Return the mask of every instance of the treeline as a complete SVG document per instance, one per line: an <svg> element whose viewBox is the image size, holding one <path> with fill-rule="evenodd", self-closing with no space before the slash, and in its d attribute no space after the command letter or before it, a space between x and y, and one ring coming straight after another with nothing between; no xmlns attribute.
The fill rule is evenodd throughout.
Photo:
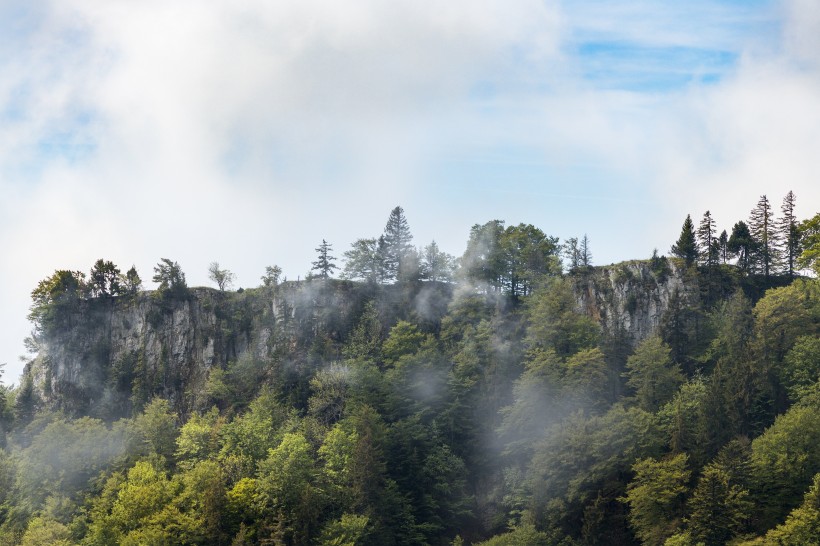
<svg viewBox="0 0 820 546"><path fill-rule="evenodd" d="M811 247L811 238L816 236L816 218L800 222L795 215L796 197L791 190L783 199L780 218L775 217L770 203L766 195L761 196L756 206L752 209L747 223L741 220L734 224L730 234L724 229L718 236L715 220L707 209L696 229L689 214L684 222L680 236L671 249L672 255L682 258L690 265L695 264L709 268L734 261L740 271L745 274L759 274L767 278L771 275L778 274L793 277L798 269L809 268L813 258L807 255L802 261L800 258L806 243Z"/></svg>
<svg viewBox="0 0 820 546"><path fill-rule="evenodd" d="M304 330L277 330L272 334L297 336L267 360L247 354L212 373L198 408L182 417L162 398L135 407L133 415L116 421L21 411L22 390L0 390L3 448L0 452L0 543L25 545L194 544L439 545L646 544L650 545L811 544L820 538L820 285L816 279L797 279L754 300L738 289L726 297L671 301L657 333L632 346L622 330L605 331L577 308L575 284L594 278L587 239L563 244L533 227L494 221L474 226L454 277L461 287L441 318L426 321L408 306L388 316L379 301L388 292L374 290L345 337L333 338L316 322ZM359 279L377 284L423 282L421 276L404 276L417 263L404 236L386 262L372 261ZM795 264L820 270L820 214L796 225L800 244ZM37 286L32 319L46 320L81 274L70 274L54 292L50 281ZM176 263L165 259L156 268L161 297L184 298L184 276ZM331 247L324 241L306 287L334 290ZM272 266L263 279L262 298L289 288ZM669 272L658 256L644 264L648 280L661 285ZM709 282L712 266L704 261L684 273L691 283ZM765 263L756 258L748 273L766 276ZM675 268L686 269L687 256L673 257ZM791 274L771 261L769 274ZM573 274L562 272L561 255L571 263Z"/></svg>

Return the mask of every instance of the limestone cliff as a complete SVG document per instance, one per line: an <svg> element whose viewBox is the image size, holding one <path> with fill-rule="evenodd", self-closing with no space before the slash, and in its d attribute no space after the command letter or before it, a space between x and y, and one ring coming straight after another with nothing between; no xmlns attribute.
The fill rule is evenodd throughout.
<svg viewBox="0 0 820 546"><path fill-rule="evenodd" d="M679 305L694 307L699 306L699 289L697 276L672 260L661 259L654 264L648 261L634 261L593 268L575 275L575 288L580 308L599 321L604 331L610 334L622 334L634 343L658 331L664 316L676 297Z"/></svg>
<svg viewBox="0 0 820 546"><path fill-rule="evenodd" d="M135 296L82 301L59 328L53 328L41 338L39 355L27 366L25 378L39 404L71 414L125 415L155 395L167 398L184 415L202 404L210 371L215 368L222 370L243 359L261 370L260 380L271 380L286 367L302 369L342 357L337 351L357 323L367 301L376 301L385 331L400 318L437 323L446 313L452 294L452 286L438 283L425 283L409 286L379 286L336 280L282 284L275 289L260 288L236 292L221 292L207 288L190 289L184 297L165 297L148 291ZM647 262L630 262L592 269L573 275L579 308L596 318L606 332L626 334L633 343L656 331L675 294L685 304L697 302L697 282L672 262L652 265Z"/></svg>
<svg viewBox="0 0 820 546"><path fill-rule="evenodd" d="M72 414L126 415L134 404L141 404L157 395L168 399L184 415L202 401L210 369L222 369L243 358L270 375L285 362L299 366L309 365L312 358L337 359L340 354L332 352L355 326L367 300L377 300L385 327L401 317L437 321L445 312L452 292L448 286L437 283L408 287L384 287L334 280L282 284L275 289L260 288L236 292L222 292L208 288L193 288L183 297L163 297L155 292L142 292L133 297L85 300L58 326L41 336L38 356L27 365L24 378L38 404Z"/></svg>

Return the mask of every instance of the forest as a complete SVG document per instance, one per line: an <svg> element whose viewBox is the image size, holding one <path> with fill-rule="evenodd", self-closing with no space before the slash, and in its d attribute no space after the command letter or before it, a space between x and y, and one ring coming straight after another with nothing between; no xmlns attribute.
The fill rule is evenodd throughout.
<svg viewBox="0 0 820 546"><path fill-rule="evenodd" d="M560 240L534 226L494 220L471 227L463 256L449 256L433 242L417 249L402 208L392 209L382 235L357 240L337 259L329 241L319 243L309 276L289 281L275 264L267 268L258 287L232 290L233 274L214 261L208 272L217 288L191 288L178 262L163 258L154 269L155 290L146 290L135 267L124 273L112 262L99 259L88 273L59 269L32 290L30 359L18 386L0 388L0 545L135 545L498 546L551 545L799 545L820 543L820 215L804 220L795 217L795 196L789 191L777 215L764 195L747 218L720 232L708 210L696 226L689 215L667 253L604 267L594 265L590 237ZM195 316L202 348L178 357L173 340L185 336L185 316ZM658 307L657 323L645 332L635 316L649 304ZM92 382L83 375L91 362L101 363ZM114 330L149 332L136 341Z"/></svg>

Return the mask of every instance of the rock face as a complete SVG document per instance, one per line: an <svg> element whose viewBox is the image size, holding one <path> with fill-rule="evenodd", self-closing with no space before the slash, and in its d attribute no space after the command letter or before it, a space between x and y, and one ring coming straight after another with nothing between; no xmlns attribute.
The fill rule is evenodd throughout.
<svg viewBox="0 0 820 546"><path fill-rule="evenodd" d="M41 338L38 356L26 366L23 383L28 382L35 397L40 404L72 414L127 415L135 404L141 405L156 395L168 399L181 414L186 414L202 400L210 371L215 368L224 370L229 364L243 359L261 369L270 369L285 362L299 366L309 365L311 359L336 359L331 348L347 337L359 318L367 301L376 300L385 326L411 313L416 320L441 320L452 294L449 286L433 282L410 288L382 287L342 281L284 283L275 289L263 288L228 293L206 288L191 288L185 297L169 298L148 292L132 297L82 301L69 317L63 317L60 328L52 328Z"/></svg>
<svg viewBox="0 0 820 546"><path fill-rule="evenodd" d="M635 261L594 268L575 277L575 286L579 307L600 322L604 331L612 335L623 335L634 344L657 332L670 305L693 307L698 305L699 289L697 278L674 262L662 259L653 264L647 261Z"/></svg>
<svg viewBox="0 0 820 546"><path fill-rule="evenodd" d="M355 327L368 300L376 302L385 330L400 318L436 323L446 314L453 286L430 282L410 287L368 285L343 281L313 281L228 293L206 288L190 289L186 297L168 298L155 293L141 293L134 297L83 301L59 327L51 329L41 340L39 354L27 367L24 377L40 404L72 414L125 415L154 396L166 397L183 416L198 406L206 395L209 372L214 368L225 370L231 363L244 359L261 369L269 370L268 378L288 364L291 369L315 365L318 360L333 360L342 357L335 351ZM606 332L625 335L634 344L657 330L665 313L676 296L685 305L697 300L698 284L672 262L652 265L647 262L631 262L591 269L573 276L579 308L597 319Z"/></svg>

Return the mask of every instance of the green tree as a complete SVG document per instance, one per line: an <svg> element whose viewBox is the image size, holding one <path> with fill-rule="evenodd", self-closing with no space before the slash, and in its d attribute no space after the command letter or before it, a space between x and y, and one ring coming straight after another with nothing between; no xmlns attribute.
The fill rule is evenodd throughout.
<svg viewBox="0 0 820 546"><path fill-rule="evenodd" d="M77 306L80 300L85 297L87 290L84 274L78 271L56 270L54 274L40 281L35 289L31 292L32 304L28 318L34 323L37 333L42 333L44 329L50 326L67 325L69 315Z"/></svg>
<svg viewBox="0 0 820 546"><path fill-rule="evenodd" d="M318 256L317 261L313 262L311 271L317 271L320 278L327 279L331 277L334 270L339 269L335 264L335 257L331 255L332 245L323 239L321 245L315 249Z"/></svg>
<svg viewBox="0 0 820 546"><path fill-rule="evenodd" d="M89 279L89 287L93 297L108 297L120 295L124 291L121 282L121 271L110 261L106 261L99 259L95 263L90 272Z"/></svg>
<svg viewBox="0 0 820 546"><path fill-rule="evenodd" d="M634 398L640 408L652 412L659 410L660 406L672 398L678 388L683 382L684 378L678 365L672 362L670 355L671 350L658 335L649 337L640 343L632 356L627 359L626 371L624 375L627 379L627 385L634 393Z"/></svg>
<svg viewBox="0 0 820 546"><path fill-rule="evenodd" d="M802 252L798 258L797 263L799 267L805 269L810 268L814 270L816 276L820 276L820 212L813 217L804 221L799 224L798 229L802 248Z"/></svg>
<svg viewBox="0 0 820 546"><path fill-rule="evenodd" d="M673 256L684 259L687 265L693 264L697 258L698 252L694 228L690 215L687 215L683 225L681 233L676 243L672 246L670 251Z"/></svg>
<svg viewBox="0 0 820 546"><path fill-rule="evenodd" d="M792 401L797 402L812 391L813 387L820 381L820 338L815 335L806 335L798 338L785 357L783 367L778 369L781 381Z"/></svg>
<svg viewBox="0 0 820 546"><path fill-rule="evenodd" d="M775 224L770 205L766 195L762 195L755 208L751 211L749 221L749 231L756 243L757 251L755 255L755 264L767 279L779 263L778 246L778 235L775 229Z"/></svg>
<svg viewBox="0 0 820 546"><path fill-rule="evenodd" d="M711 267L717 264L719 259L718 250L718 246L715 244L716 240L716 231L715 222L711 215L710 211L706 210L697 230L698 250L698 256L701 264L707 267Z"/></svg>
<svg viewBox="0 0 820 546"><path fill-rule="evenodd" d="M452 282L455 259L450 255L440 250L435 241L433 241L425 247L422 253L421 275L425 280L443 282Z"/></svg>
<svg viewBox="0 0 820 546"><path fill-rule="evenodd" d="M71 546L75 543L71 540L71 534L68 528L61 523L52 519L45 517L35 517L30 520L25 533L20 543L20 546Z"/></svg>
<svg viewBox="0 0 820 546"><path fill-rule="evenodd" d="M345 263L342 276L347 279L359 279L374 283L380 283L386 280L386 275L384 263L386 249L383 236L378 239L358 239L351 245L351 249L344 253Z"/></svg>
<svg viewBox="0 0 820 546"><path fill-rule="evenodd" d="M720 263L724 264L724 265L728 263L729 254L728 245L729 237L726 230L723 230L720 235L717 242L718 255Z"/></svg>
<svg viewBox="0 0 820 546"><path fill-rule="evenodd" d="M219 262L211 262L208 268L208 278L217 284L219 290L224 291L230 289L235 279L235 274L226 269L220 269Z"/></svg>
<svg viewBox="0 0 820 546"><path fill-rule="evenodd" d="M761 546L800 546L812 544L816 544L820 535L820 474L814 476L811 486L804 497L803 503L789 514L785 522L770 531L761 539L750 544Z"/></svg>
<svg viewBox="0 0 820 546"><path fill-rule="evenodd" d="M384 242L385 246L384 263L385 276L387 280L395 280L399 278L403 266L402 264L411 248L412 235L402 207L397 206L390 213L388 220L384 229Z"/></svg>
<svg viewBox="0 0 820 546"><path fill-rule="evenodd" d="M578 311L577 304L570 279L553 278L539 287L527 302L527 313L528 324L526 342L529 347L553 348L559 357L567 357L581 350L595 346L600 336L600 326L590 317Z"/></svg>
<svg viewBox="0 0 820 546"><path fill-rule="evenodd" d="M270 450L267 459L260 462L258 479L259 499L262 508L274 516L269 522L271 529L271 538L283 544L305 544L311 539L310 531L315 525L322 512L321 493L316 487L317 472L310 445L302 433L285 433L279 446Z"/></svg>
<svg viewBox="0 0 820 546"><path fill-rule="evenodd" d="M566 266L568 272L574 272L579 268L581 261L578 239L575 236L566 240L562 246L562 252L567 261Z"/></svg>
<svg viewBox="0 0 820 546"><path fill-rule="evenodd" d="M174 456L178 431L177 426L177 417L171 410L168 401L160 398L155 398L147 405L142 413L133 420L134 433L133 437L134 447L137 453L154 454L171 461Z"/></svg>
<svg viewBox="0 0 820 546"><path fill-rule="evenodd" d="M781 208L782 217L776 223L777 238L781 246L779 250L783 260L783 272L790 277L795 276L795 270L800 252L800 233L798 227L798 222L795 215L796 197L792 191L789 191L784 198Z"/></svg>
<svg viewBox="0 0 820 546"><path fill-rule="evenodd" d="M134 265L133 264L121 280L121 283L126 294L134 295L142 288L142 281Z"/></svg>
<svg viewBox="0 0 820 546"><path fill-rule="evenodd" d="M182 296L187 294L187 284L185 279L185 275L178 263L166 258L162 258L160 262L154 267L154 274L152 281L159 284L158 289L161 293L166 293L177 296Z"/></svg>
<svg viewBox="0 0 820 546"><path fill-rule="evenodd" d="M753 493L761 509L760 527L764 529L772 526L783 518L788 512L799 504L801 494L811 483L812 479L820 470L820 451L816 450L820 442L820 412L815 404L794 406L787 412L777 417L773 425L752 441L752 459Z"/></svg>
<svg viewBox="0 0 820 546"><path fill-rule="evenodd" d="M688 503L690 514L688 527L693 539L707 546L721 546L744 530L747 526L754 507L748 491L733 480L729 470L718 464L710 464L705 467Z"/></svg>
<svg viewBox="0 0 820 546"><path fill-rule="evenodd" d="M272 266L266 266L266 270L265 274L260 278L263 282L263 286L267 288L275 288L279 284L282 273L282 268L276 265Z"/></svg>
<svg viewBox="0 0 820 546"><path fill-rule="evenodd" d="M727 245L728 251L737 259L736 263L742 272L748 274L754 272L754 262L758 249L758 242L753 238L748 226L745 222L739 221L733 227L731 235L728 240Z"/></svg>
<svg viewBox="0 0 820 546"><path fill-rule="evenodd" d="M628 486L624 500L630 507L629 521L637 536L644 545L659 546L679 529L682 521L684 501L688 490L687 484L690 474L687 465L688 458L684 453L657 461L652 458L638 460L633 466L635 476Z"/></svg>

